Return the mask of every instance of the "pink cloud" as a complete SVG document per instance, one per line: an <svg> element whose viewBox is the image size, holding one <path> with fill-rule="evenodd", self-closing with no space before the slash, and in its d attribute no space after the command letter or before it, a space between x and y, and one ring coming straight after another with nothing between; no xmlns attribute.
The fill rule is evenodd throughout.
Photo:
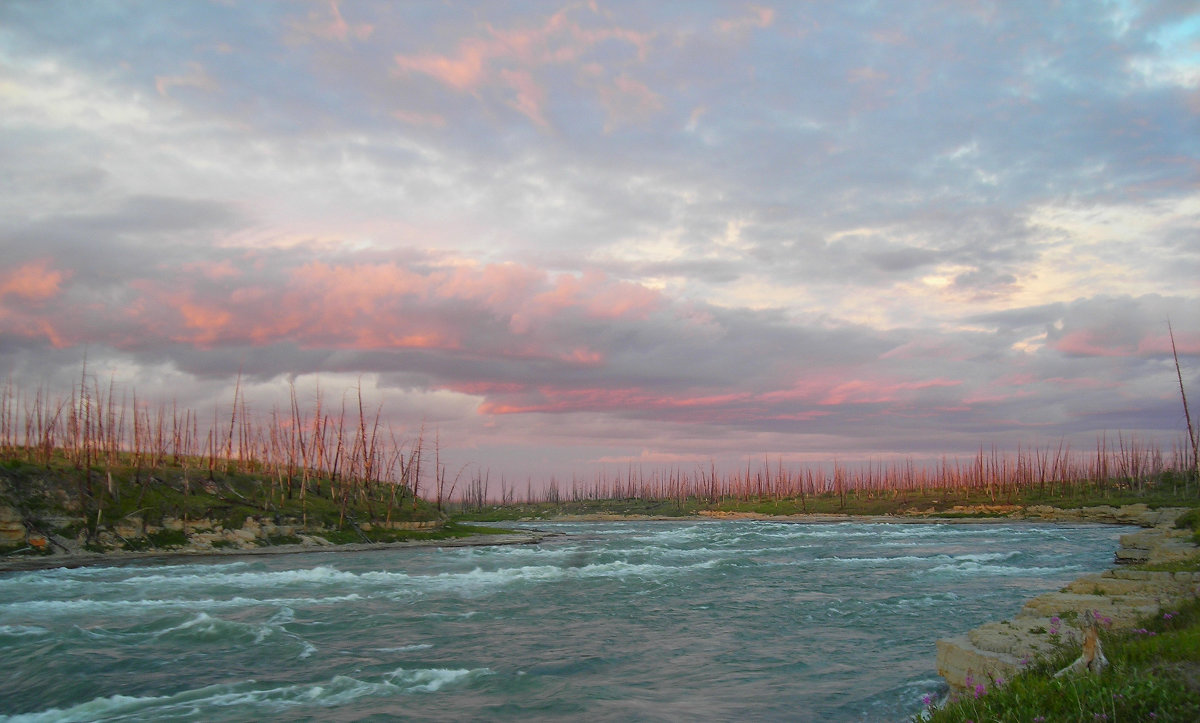
<svg viewBox="0 0 1200 723"><path fill-rule="evenodd" d="M318 10L310 11L303 20L293 20L291 24L292 28L300 39L336 40L344 42L350 39L365 40L373 34L375 28L369 23L349 24L343 17L340 7L340 0L330 0L328 7L328 15L322 15Z"/></svg>
<svg viewBox="0 0 1200 723"><path fill-rule="evenodd" d="M0 298L13 297L26 301L43 302L58 295L63 281L70 277L71 273L52 269L50 259L38 259L24 264L0 275Z"/></svg>
<svg viewBox="0 0 1200 723"><path fill-rule="evenodd" d="M240 277L243 273L228 258L219 262L203 261L188 263L181 266L181 270L190 274L198 274L212 281L222 281Z"/></svg>
<svg viewBox="0 0 1200 723"><path fill-rule="evenodd" d="M756 6L751 6L745 15L736 18L717 21L716 26L717 30L724 33L738 33L753 29L765 29L773 24L776 12L771 8Z"/></svg>
<svg viewBox="0 0 1200 723"><path fill-rule="evenodd" d="M463 38L450 53L431 52L412 54L395 54L393 61L396 72L403 74L424 74L457 91L472 93L484 101L490 88L500 89L504 103L543 128L550 127L544 109L547 92L539 76L541 68L579 62L591 49L602 43L617 40L635 46L639 60L644 60L653 36L621 28L584 28L571 18L567 10L560 10L535 27L499 29L488 25L486 36ZM626 79L616 90L638 97L644 105L655 98L649 90Z"/></svg>
<svg viewBox="0 0 1200 723"><path fill-rule="evenodd" d="M202 262L190 265L176 278L132 280L126 285L132 296L120 310L103 307L88 312L100 317L126 319L125 326L106 325L81 332L91 341L104 341L120 346L157 338L207 348L223 344L267 345L283 341L309 348L426 348L461 349L516 358L552 360L572 365L597 366L605 362L604 352L577 340L544 332L556 318L641 319L664 303L659 293L636 284L610 279L600 273L550 275L543 270L512 263L478 266L462 263L426 268L409 267L395 262L332 263L315 261L281 271L268 282L237 275L231 262ZM220 280L219 288L202 282Z"/></svg>
<svg viewBox="0 0 1200 723"><path fill-rule="evenodd" d="M855 379L838 384L818 403L823 405L862 404L877 404L897 401L903 397L904 393L934 388L953 387L963 385L961 380L937 379L914 382L882 382L871 380Z"/></svg>
<svg viewBox="0 0 1200 723"><path fill-rule="evenodd" d="M414 71L427 74L447 85L461 91L473 89L479 85L484 76L484 62L492 52L491 46L486 42L476 39L469 39L460 43L457 57L428 54L412 56L396 55L394 59L397 68L403 71Z"/></svg>
<svg viewBox="0 0 1200 723"><path fill-rule="evenodd" d="M1048 344L1051 348L1068 355L1100 357L1142 357L1171 354L1171 343L1168 333L1152 334L1145 333L1135 341L1096 329L1084 329L1068 333ZM1181 354L1200 354L1200 334L1190 333L1177 333L1175 339L1177 352Z"/></svg>
<svg viewBox="0 0 1200 723"><path fill-rule="evenodd" d="M546 96L545 90L535 82L532 76L529 72L521 70L516 71L502 70L500 76L508 87L512 89L516 97L508 102L510 106L527 117L537 125L544 128L549 126L542 109Z"/></svg>

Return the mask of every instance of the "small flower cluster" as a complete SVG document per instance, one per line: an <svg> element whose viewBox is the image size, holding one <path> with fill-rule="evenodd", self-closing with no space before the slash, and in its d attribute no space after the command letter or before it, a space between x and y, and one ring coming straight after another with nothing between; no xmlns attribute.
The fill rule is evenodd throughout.
<svg viewBox="0 0 1200 723"><path fill-rule="evenodd" d="M1093 619L1105 627L1111 627L1113 621L1110 617L1106 616L1102 616L1099 611L1093 611Z"/></svg>
<svg viewBox="0 0 1200 723"><path fill-rule="evenodd" d="M1151 636L1155 636L1158 634L1154 631L1151 631L1145 628L1140 628L1132 630L1133 633L1143 635Z"/></svg>

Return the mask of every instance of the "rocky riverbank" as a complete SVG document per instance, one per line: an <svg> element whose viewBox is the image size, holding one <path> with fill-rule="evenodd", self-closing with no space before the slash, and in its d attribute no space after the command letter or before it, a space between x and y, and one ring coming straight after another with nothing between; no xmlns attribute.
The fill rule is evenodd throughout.
<svg viewBox="0 0 1200 723"><path fill-rule="evenodd" d="M1087 615L1112 628L1132 628L1140 618L1187 598L1200 595L1200 572L1171 572L1140 570L1118 567L1102 573L1082 576L1061 590L1033 597L1012 619L988 623L966 633L937 641L937 670L953 688L965 689L976 683L1010 678L1035 658L1051 653L1058 645L1079 645L1081 638L1077 622ZM1029 508L1026 513L1035 518L1066 522L1098 522L1143 525L1146 529L1121 536L1114 560L1120 565L1162 564L1196 557L1200 551L1191 541L1191 531L1175 529L1174 522L1187 508L1162 508L1150 511L1142 504L1121 508L1090 508L1071 510Z"/></svg>
<svg viewBox="0 0 1200 723"><path fill-rule="evenodd" d="M0 506L0 545L12 549L0 559L0 571L79 566L178 556L254 555L323 551L333 549L345 551L434 545L445 547L537 543L548 535L540 532L503 532L428 539L403 539L406 533L440 533L446 528L446 520L362 523L354 527L355 538L348 542L344 532L287 518L276 521L247 516L240 527L227 528L218 520L205 518L190 520L166 517L157 525L146 524L139 519L127 519L89 535L78 519L39 517L35 524L11 507Z"/></svg>

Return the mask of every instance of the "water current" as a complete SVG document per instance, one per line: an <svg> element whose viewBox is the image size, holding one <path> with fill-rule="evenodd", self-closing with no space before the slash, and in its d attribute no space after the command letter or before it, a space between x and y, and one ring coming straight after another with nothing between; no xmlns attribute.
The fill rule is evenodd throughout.
<svg viewBox="0 0 1200 723"><path fill-rule="evenodd" d="M693 522L537 523L536 528L567 533L537 545L466 548L430 548L215 558L0 574L0 721L349 720L902 720L921 709L921 697L944 689L935 669L935 639L1014 614L1026 598L1110 565L1120 527L1018 524L909 525Z"/></svg>

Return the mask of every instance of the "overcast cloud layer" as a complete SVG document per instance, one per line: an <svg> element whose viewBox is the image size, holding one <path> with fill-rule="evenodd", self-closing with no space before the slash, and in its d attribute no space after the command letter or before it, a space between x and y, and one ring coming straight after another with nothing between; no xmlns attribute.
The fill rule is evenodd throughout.
<svg viewBox="0 0 1200 723"><path fill-rule="evenodd" d="M69 390L82 365L145 396L205 409L228 404L240 368L262 413L284 397L288 382L337 397L358 383L406 435L425 423L439 430L445 455L515 476L589 474L597 465L731 463L767 455L793 461L969 454L983 445L1092 444L1099 434L1123 431L1169 447L1182 439L1183 419L1166 326L1173 322L1186 382L1200 400L1200 18L1195 2L581 3L517 2L6 2L0 7L0 377Z"/></svg>

